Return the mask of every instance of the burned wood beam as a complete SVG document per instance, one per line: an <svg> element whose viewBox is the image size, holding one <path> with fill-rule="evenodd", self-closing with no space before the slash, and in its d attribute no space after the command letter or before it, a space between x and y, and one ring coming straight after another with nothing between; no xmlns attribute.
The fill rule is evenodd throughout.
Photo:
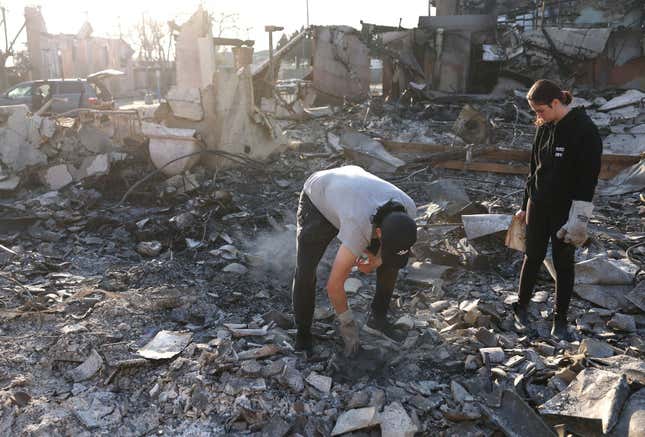
<svg viewBox="0 0 645 437"><path fill-rule="evenodd" d="M284 46L278 50L273 54L273 59L275 63L279 63L282 57L283 57L291 50L305 37L307 33L307 28L295 36ZM255 78L265 73L269 68L271 63L269 59L267 59L254 68L251 75Z"/></svg>
<svg viewBox="0 0 645 437"><path fill-rule="evenodd" d="M243 46L252 47L254 46L255 42L254 40L244 40L232 38L215 37L212 39L215 46L232 46L239 47Z"/></svg>
<svg viewBox="0 0 645 437"><path fill-rule="evenodd" d="M471 158L478 158L478 161L465 161L467 150L462 147L453 147L445 145L418 143L410 143L390 141L381 141L387 150L394 153L421 154L425 155L412 160L411 163L431 163L435 167L461 170L482 171L510 174L528 174L528 165L510 164L514 162L525 164L529 162L531 152L528 150L504 149L496 147L489 147L472 150ZM641 158L640 156L621 155L603 155L600 174L600 179L611 179L624 169L639 162Z"/></svg>

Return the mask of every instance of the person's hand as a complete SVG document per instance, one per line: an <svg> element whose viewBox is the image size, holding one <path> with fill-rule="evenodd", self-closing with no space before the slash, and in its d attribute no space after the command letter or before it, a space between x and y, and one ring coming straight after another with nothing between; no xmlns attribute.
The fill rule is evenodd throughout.
<svg viewBox="0 0 645 437"><path fill-rule="evenodd" d="M358 325L354 319L352 311L349 309L338 316L340 326L339 330L345 344L344 352L346 356L350 356L358 351L360 345Z"/></svg>
<svg viewBox="0 0 645 437"><path fill-rule="evenodd" d="M579 201L573 201L570 209L568 221L558 231L556 235L559 239L561 239L566 243L579 247L583 245L587 239L587 226L593 211L593 205L591 202Z"/></svg>
<svg viewBox="0 0 645 437"><path fill-rule="evenodd" d="M374 256L367 253L368 259L366 260L362 258L357 258L354 264L358 269L361 273L367 274L371 273L375 270L382 265L382 260L380 256Z"/></svg>
<svg viewBox="0 0 645 437"><path fill-rule="evenodd" d="M525 210L520 210L516 212L515 216L519 218L521 220L528 224L528 218Z"/></svg>

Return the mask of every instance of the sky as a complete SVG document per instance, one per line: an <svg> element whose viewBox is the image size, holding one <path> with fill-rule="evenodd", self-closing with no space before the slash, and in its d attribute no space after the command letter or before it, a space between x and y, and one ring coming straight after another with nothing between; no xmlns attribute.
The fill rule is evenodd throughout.
<svg viewBox="0 0 645 437"><path fill-rule="evenodd" d="M173 19L179 24L185 22L200 4L217 17L223 14L237 14L238 32L229 32L224 36L256 40L256 50L268 49L268 36L264 31L264 25L283 26L289 34L307 23L307 0L183 0L179 1L145 0L0 0L0 5L7 9L8 32L10 41L24 21L24 6L41 6L48 33L76 33L86 19L91 23L95 36L119 37L119 27L126 40L128 32L144 17L164 22ZM401 0L397 2L382 0L309 0L309 24L318 25L345 24L360 29L360 20L371 23L396 26L400 22L405 27L416 27L419 16L428 15L428 0ZM26 37L23 31L15 50L26 50ZM4 35L0 35L0 49L4 49Z"/></svg>

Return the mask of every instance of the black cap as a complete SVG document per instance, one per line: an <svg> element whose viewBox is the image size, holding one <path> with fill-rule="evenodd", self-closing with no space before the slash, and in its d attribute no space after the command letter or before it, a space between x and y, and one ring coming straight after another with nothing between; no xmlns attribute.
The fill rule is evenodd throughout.
<svg viewBox="0 0 645 437"><path fill-rule="evenodd" d="M381 257L384 265L398 268L402 268L407 264L410 254L410 250L416 241L417 237L417 230L415 221L405 212L394 211L387 214L383 219L381 223Z"/></svg>

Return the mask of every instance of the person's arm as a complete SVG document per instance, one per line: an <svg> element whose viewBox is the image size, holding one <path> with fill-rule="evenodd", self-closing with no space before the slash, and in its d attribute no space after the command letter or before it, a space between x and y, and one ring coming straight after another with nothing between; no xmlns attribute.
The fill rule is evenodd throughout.
<svg viewBox="0 0 645 437"><path fill-rule="evenodd" d="M341 314L348 310L347 300L344 288L344 284L350 273L355 261L356 257L345 245L341 244L333 263L332 268L327 284L327 292L331 303L337 314Z"/></svg>
<svg viewBox="0 0 645 437"><path fill-rule="evenodd" d="M335 310L340 326L339 331L345 345L344 352L347 357L358 351L360 346L358 325L355 320L352 312L348 305L344 287L344 283L352 269L356 256L347 246L341 244L334 261L327 285L328 296Z"/></svg>
<svg viewBox="0 0 645 437"><path fill-rule="evenodd" d="M592 202L599 175L601 168L602 141L597 129L594 125L588 129L588 131L583 134L577 147L575 171L576 171L575 186L573 187L572 200L577 201Z"/></svg>
<svg viewBox="0 0 645 437"><path fill-rule="evenodd" d="M521 211L526 211L529 198L529 188L533 178L536 169L537 163L538 144L538 140L540 136L540 128L538 128L535 135L533 143L531 156L529 170L525 184L524 196L522 202Z"/></svg>
<svg viewBox="0 0 645 437"><path fill-rule="evenodd" d="M567 222L556 232L557 237L568 243L578 247L584 244L587 239L587 225L592 216L594 206L592 201L601 167L602 141L595 126L591 126L580 138L576 146L575 155L576 163L575 168L576 176L572 192L572 202Z"/></svg>
<svg viewBox="0 0 645 437"><path fill-rule="evenodd" d="M379 255L375 255L368 251L364 252L366 253L368 259L366 260L359 257L355 260L355 264L360 271L365 274L371 273L375 270L382 265L382 260Z"/></svg>

